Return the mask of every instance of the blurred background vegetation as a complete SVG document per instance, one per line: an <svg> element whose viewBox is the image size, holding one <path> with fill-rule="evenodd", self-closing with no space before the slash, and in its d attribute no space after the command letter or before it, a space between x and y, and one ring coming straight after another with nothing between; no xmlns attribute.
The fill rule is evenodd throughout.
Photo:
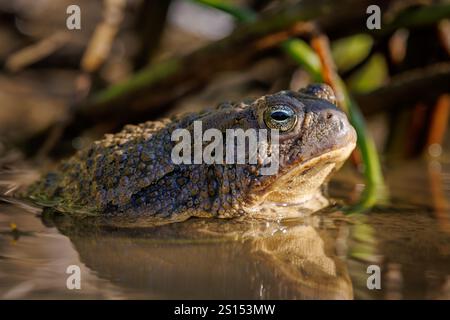
<svg viewBox="0 0 450 320"><path fill-rule="evenodd" d="M362 206L370 206L378 199L383 185L382 166L424 155L434 158L446 156L442 151L448 148L447 130L450 104L450 5L449 1L405 0L377 1L355 0L287 0L283 1L253 0L139 0L69 1L29 0L13 1L0 0L0 157L12 148L20 150L22 155L39 163L46 160L68 155L107 132L115 132L128 123L137 123L187 111L196 111L223 101L255 97L285 89L297 90L313 81L329 82L338 93L340 107L347 112L358 132L358 150L352 155L352 163L365 176L368 193ZM81 30L66 30L66 7L76 3L81 9ZM381 30L370 30L366 27L367 7L374 4L381 8Z"/></svg>

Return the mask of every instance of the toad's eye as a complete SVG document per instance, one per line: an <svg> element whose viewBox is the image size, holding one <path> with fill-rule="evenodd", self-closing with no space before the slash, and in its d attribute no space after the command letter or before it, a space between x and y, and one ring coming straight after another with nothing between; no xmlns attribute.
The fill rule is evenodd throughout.
<svg viewBox="0 0 450 320"><path fill-rule="evenodd" d="M291 130L295 125L297 121L297 115L291 107L284 105L277 105L268 108L265 112L264 116L264 120L267 126L272 129L278 129L283 132Z"/></svg>

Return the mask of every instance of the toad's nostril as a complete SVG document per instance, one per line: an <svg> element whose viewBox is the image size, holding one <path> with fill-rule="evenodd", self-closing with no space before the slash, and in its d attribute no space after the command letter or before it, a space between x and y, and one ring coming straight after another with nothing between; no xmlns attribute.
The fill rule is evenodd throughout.
<svg viewBox="0 0 450 320"><path fill-rule="evenodd" d="M341 131L345 129L345 125L343 121L341 120L339 120L339 130Z"/></svg>

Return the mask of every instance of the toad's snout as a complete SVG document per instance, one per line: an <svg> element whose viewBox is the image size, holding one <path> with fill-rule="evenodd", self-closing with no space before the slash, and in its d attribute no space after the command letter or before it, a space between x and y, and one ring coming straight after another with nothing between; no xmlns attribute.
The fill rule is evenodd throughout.
<svg viewBox="0 0 450 320"><path fill-rule="evenodd" d="M340 148L355 144L357 139L357 135L355 130L350 123L346 114L341 110L331 105L326 108L320 108L313 111L316 113L317 121L319 128L326 128L317 134L319 138L322 133L324 139L328 140L328 142L332 144L335 149Z"/></svg>
<svg viewBox="0 0 450 320"><path fill-rule="evenodd" d="M335 143L340 146L341 145L343 146L356 143L357 136L354 128L350 123L346 114L342 110L332 108L320 111L320 117L322 117L324 122L328 123L327 125L331 130L332 138L335 139Z"/></svg>
<svg viewBox="0 0 450 320"><path fill-rule="evenodd" d="M357 138L356 131L350 123L345 113L332 104L324 101L317 102L317 103L307 106L302 127L302 136L303 152L308 155L308 158L312 158L326 154L334 150L345 150L344 154L340 155L344 158L348 156L351 151L355 147Z"/></svg>

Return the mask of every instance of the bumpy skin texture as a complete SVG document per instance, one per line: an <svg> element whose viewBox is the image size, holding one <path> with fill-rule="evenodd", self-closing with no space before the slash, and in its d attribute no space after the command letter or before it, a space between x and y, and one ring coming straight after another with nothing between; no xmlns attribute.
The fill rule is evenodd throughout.
<svg viewBox="0 0 450 320"><path fill-rule="evenodd" d="M317 192L323 181L306 184L288 176L307 175L313 165L319 172L322 165L338 165L346 159L355 145L356 135L345 115L330 102L319 97L328 96L330 88L315 85L299 92L285 91L262 97L249 103L223 103L213 110L194 114L188 114L156 122L148 122L138 125L127 125L120 133L107 135L62 163L56 172L50 173L30 188L29 196L41 204L71 213L88 213L102 218L106 221L120 219L130 225L144 225L148 221L180 221L192 216L205 217L233 217L243 215L275 194L277 201L291 198L295 191L304 195ZM193 120L201 120L203 131L210 128L219 129L225 135L225 130L234 128L249 129L268 129L263 116L265 109L275 105L287 105L295 111L298 120L292 130L280 134L279 147L280 162L278 174L272 175L260 175L258 171L262 164L174 164L171 159L171 151L177 142L170 139L174 129L187 128L193 137Z"/></svg>

